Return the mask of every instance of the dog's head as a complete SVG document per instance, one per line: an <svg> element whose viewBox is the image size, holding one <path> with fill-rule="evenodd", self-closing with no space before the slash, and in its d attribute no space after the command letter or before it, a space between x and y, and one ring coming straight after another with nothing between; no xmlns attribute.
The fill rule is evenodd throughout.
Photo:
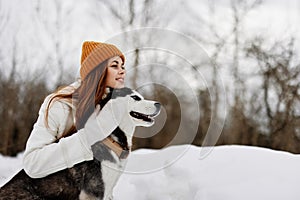
<svg viewBox="0 0 300 200"><path fill-rule="evenodd" d="M121 120L127 117L126 114L130 118L135 126L139 126L148 127L152 126L154 123L154 119L160 112L161 104L155 101L145 100L143 96L136 91L126 87L118 89L108 88L107 94L103 100L100 104L102 108L108 101L111 104L116 120Z"/></svg>
<svg viewBox="0 0 300 200"><path fill-rule="evenodd" d="M154 125L154 118L159 114L161 105L157 102L144 99L142 95L135 91L129 88L124 87L119 89L107 88L106 92L102 99L99 103L101 108L108 112L113 114L109 116L113 123L118 124L118 127L111 133L110 137L124 148L130 149L132 145L132 139L134 132L136 126L148 127ZM94 151L94 157L96 155Z"/></svg>

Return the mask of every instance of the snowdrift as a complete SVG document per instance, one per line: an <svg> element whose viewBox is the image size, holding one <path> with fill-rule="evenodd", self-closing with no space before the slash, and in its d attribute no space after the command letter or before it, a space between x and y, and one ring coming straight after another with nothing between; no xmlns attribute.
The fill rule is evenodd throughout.
<svg viewBox="0 0 300 200"><path fill-rule="evenodd" d="M280 200L284 199L293 200L300 200L300 193L298 186L300 179L300 155L295 155L290 153L255 147L241 146L220 146L212 148L203 148L189 145L171 146L161 150L141 149L133 152L129 158L124 174L121 177L114 191L115 199L120 200L128 199L133 200L198 200L269 200ZM17 170L21 168L21 163L22 153L15 158L12 158L0 156L0 185L4 184Z"/></svg>

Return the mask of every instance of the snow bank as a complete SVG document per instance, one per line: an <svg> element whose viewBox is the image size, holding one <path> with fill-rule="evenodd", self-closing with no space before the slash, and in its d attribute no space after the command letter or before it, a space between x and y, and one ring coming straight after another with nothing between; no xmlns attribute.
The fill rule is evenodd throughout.
<svg viewBox="0 0 300 200"><path fill-rule="evenodd" d="M9 180L21 169L22 169L22 161L23 153L21 153L16 156L17 157L10 157L4 156L0 154L0 187Z"/></svg>
<svg viewBox="0 0 300 200"><path fill-rule="evenodd" d="M159 170L151 172L140 173L128 172L123 174L115 189L114 193L117 200L125 199L138 200L155 200L159 199L170 200L239 200L269 200L280 200L284 199L295 200L300 200L300 192L298 189L300 178L300 155L294 155L289 153L271 150L263 148L242 146L223 146L215 147L212 152L202 159L200 159L200 153L203 148L192 146L174 146L159 151L139 150L134 153L129 160L128 166L152 165L152 159L137 162L135 155L140 154L147 158L149 153L156 153L162 156L162 163L171 164ZM172 157L172 152L184 152L179 158Z"/></svg>
<svg viewBox="0 0 300 200"><path fill-rule="evenodd" d="M209 149L187 145L179 145L166 148L162 150L156 150L142 149L133 152L129 158L125 171L121 177L114 191L115 200L158 200L162 199L167 200L245 200L280 200L284 199L295 200L300 200L300 193L297 187L300 179L300 155L296 155L285 152L271 150L263 148L243 146L221 146L215 147L206 157L200 157L202 151ZM12 158L0 156L0 185L2 184L21 167L21 154L16 158Z"/></svg>

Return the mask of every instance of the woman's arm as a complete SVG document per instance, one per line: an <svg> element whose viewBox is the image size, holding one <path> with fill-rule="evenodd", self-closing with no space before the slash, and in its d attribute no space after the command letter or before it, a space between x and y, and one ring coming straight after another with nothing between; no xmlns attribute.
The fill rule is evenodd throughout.
<svg viewBox="0 0 300 200"><path fill-rule="evenodd" d="M60 139L58 143L55 142L58 136L61 135L65 128L66 123L69 116L69 107L65 104L59 101L54 101L52 105L50 106L48 116L48 123L49 127L46 127L45 122L45 118L46 108L50 97L47 97L42 105L40 109L38 118L27 142L23 160L24 169L29 176L33 178L40 178L63 169L71 167L78 163L88 160L93 160L93 155L91 149L85 137L81 137L84 135L84 129L79 130L78 132L68 137Z"/></svg>

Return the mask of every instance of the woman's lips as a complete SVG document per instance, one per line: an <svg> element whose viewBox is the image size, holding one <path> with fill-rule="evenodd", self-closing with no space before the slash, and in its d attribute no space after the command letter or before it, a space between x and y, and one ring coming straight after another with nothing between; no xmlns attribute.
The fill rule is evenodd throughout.
<svg viewBox="0 0 300 200"><path fill-rule="evenodd" d="M119 81L123 83L124 82L124 78L116 78L115 80Z"/></svg>

